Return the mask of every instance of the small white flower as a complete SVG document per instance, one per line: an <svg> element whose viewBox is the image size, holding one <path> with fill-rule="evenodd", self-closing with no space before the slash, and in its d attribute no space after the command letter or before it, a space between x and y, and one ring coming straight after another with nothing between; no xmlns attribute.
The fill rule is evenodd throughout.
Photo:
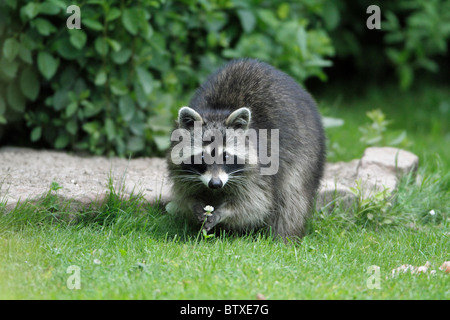
<svg viewBox="0 0 450 320"><path fill-rule="evenodd" d="M214 207L209 205L208 205L203 208L206 212L212 213L210 212L214 211Z"/></svg>
<svg viewBox="0 0 450 320"><path fill-rule="evenodd" d="M434 209L432 210L430 210L429 213L430 215L434 216L436 213Z"/></svg>
<svg viewBox="0 0 450 320"><path fill-rule="evenodd" d="M94 264L99 264L97 265L101 264L101 261L99 259L95 259L93 260Z"/></svg>

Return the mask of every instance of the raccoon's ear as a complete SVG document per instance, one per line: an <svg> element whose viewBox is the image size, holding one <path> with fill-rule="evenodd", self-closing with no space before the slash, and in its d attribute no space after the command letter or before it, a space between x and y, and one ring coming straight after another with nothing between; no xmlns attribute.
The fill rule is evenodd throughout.
<svg viewBox="0 0 450 320"><path fill-rule="evenodd" d="M225 122L226 126L231 127L234 129L240 129L247 130L249 126L251 118L251 110L245 107L241 108L236 110L230 114Z"/></svg>
<svg viewBox="0 0 450 320"><path fill-rule="evenodd" d="M194 126L194 122L197 121L203 122L202 118L199 113L198 113L193 109L189 107L185 106L181 108L180 109L178 113L178 122L179 128L189 129L193 127Z"/></svg>

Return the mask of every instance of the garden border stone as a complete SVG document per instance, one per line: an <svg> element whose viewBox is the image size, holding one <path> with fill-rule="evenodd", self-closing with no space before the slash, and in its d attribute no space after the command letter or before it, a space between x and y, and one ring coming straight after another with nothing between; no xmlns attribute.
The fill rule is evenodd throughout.
<svg viewBox="0 0 450 320"><path fill-rule="evenodd" d="M63 200L69 200L76 210L104 200L108 192L108 177L112 178L115 188L121 188L125 196L142 192L143 197L151 203L159 202L164 204L170 201L170 185L165 158L148 158L126 159L114 157L110 158L98 156L80 156L52 150L36 150L27 148L9 147L1 147L0 152L0 200L6 204L6 211L10 211L19 203L25 200L34 201L40 199L48 193L52 182L57 182L62 188L54 192ZM392 147L371 147L366 149L361 159L357 159L347 162L327 163L321 185L316 200L316 208L331 208L338 203L346 208L350 207L356 198L349 188L356 187L355 181L360 178L365 190L364 196L368 197L375 191L381 191L385 186L394 191L401 176L417 169L418 165L418 157L410 152Z"/></svg>

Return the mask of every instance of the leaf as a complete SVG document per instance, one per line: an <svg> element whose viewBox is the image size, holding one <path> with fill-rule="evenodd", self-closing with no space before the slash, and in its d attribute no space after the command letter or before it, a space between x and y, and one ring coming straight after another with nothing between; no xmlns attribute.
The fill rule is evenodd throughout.
<svg viewBox="0 0 450 320"><path fill-rule="evenodd" d="M74 118L71 119L71 120L67 122L65 127L68 132L72 135L74 135L76 134L78 129L77 120Z"/></svg>
<svg viewBox="0 0 450 320"><path fill-rule="evenodd" d="M9 38L4 41L3 48L3 54L7 61L11 62L14 60L20 49L20 45L18 41L13 38Z"/></svg>
<svg viewBox="0 0 450 320"><path fill-rule="evenodd" d="M53 107L55 111L61 110L65 107L66 107L69 102L68 92L67 89L58 89L53 96Z"/></svg>
<svg viewBox="0 0 450 320"><path fill-rule="evenodd" d="M121 50L121 45L118 41L108 38L106 38L106 40L110 46L113 50L113 51L117 52Z"/></svg>
<svg viewBox="0 0 450 320"><path fill-rule="evenodd" d="M315 57L310 60L306 61L304 65L310 67L314 66L315 67L331 67L332 65L332 61L316 57Z"/></svg>
<svg viewBox="0 0 450 320"><path fill-rule="evenodd" d="M37 64L38 62L38 67L41 73L47 80L51 79L56 72L59 65L59 59L55 59L52 55L46 52L41 51L38 55Z"/></svg>
<svg viewBox="0 0 450 320"><path fill-rule="evenodd" d="M104 85L106 83L107 77L106 72L103 70L98 73L97 73L96 77L94 81L95 85L100 86Z"/></svg>
<svg viewBox="0 0 450 320"><path fill-rule="evenodd" d="M277 11L277 16L282 20L286 19L288 16L291 10L291 9L288 3L281 3L278 8Z"/></svg>
<svg viewBox="0 0 450 320"><path fill-rule="evenodd" d="M80 104L84 107L83 111L86 118L87 117L88 118L93 116L96 115L102 111L102 105L98 103L96 104L94 104L87 100L83 100Z"/></svg>
<svg viewBox="0 0 450 320"><path fill-rule="evenodd" d="M122 116L124 121L129 122L133 117L135 113L135 108L136 108L135 104L133 100L129 95L125 95L120 98L119 103L119 109L120 113Z"/></svg>
<svg viewBox="0 0 450 320"><path fill-rule="evenodd" d="M31 131L30 136L31 141L34 142L38 141L41 137L42 132L42 128L43 127L39 126L37 127L36 127Z"/></svg>
<svg viewBox="0 0 450 320"><path fill-rule="evenodd" d="M163 151L168 149L170 145L170 140L168 137L168 135L154 135L153 138L154 141L158 149L158 150Z"/></svg>
<svg viewBox="0 0 450 320"><path fill-rule="evenodd" d="M73 60L85 57L83 51L79 50L73 46L73 45L70 40L70 37L64 37L55 41L55 44L56 50L61 57L68 60Z"/></svg>
<svg viewBox="0 0 450 320"><path fill-rule="evenodd" d="M20 78L20 84L21 90L25 97L33 101L35 101L39 94L40 89L40 85L39 80L34 70L31 66L26 68L22 71Z"/></svg>
<svg viewBox="0 0 450 320"><path fill-rule="evenodd" d="M98 37L95 41L95 48L98 53L103 56L107 55L108 51L108 44L105 38L101 37Z"/></svg>
<svg viewBox="0 0 450 320"><path fill-rule="evenodd" d="M15 78L17 73L18 67L19 66L17 62L13 61L12 62L8 62L5 58L0 58L0 74L2 73L8 77L8 78L13 79Z"/></svg>
<svg viewBox="0 0 450 320"><path fill-rule="evenodd" d="M151 25L148 21L144 12L143 11L140 15L141 19L140 20L139 26L140 30L141 30L140 35L143 39L149 39L153 36L154 32L154 31Z"/></svg>
<svg viewBox="0 0 450 320"><path fill-rule="evenodd" d="M205 26L210 35L211 34L218 36L217 35L217 34L224 26L227 22L227 15L223 12L218 11L216 12L211 12L205 17L206 21L205 22Z"/></svg>
<svg viewBox="0 0 450 320"><path fill-rule="evenodd" d="M93 122L84 123L82 127L84 131L86 131L88 134L93 135L97 133L99 128L99 123L96 121L91 121Z"/></svg>
<svg viewBox="0 0 450 320"><path fill-rule="evenodd" d="M143 150L145 146L144 139L141 137L136 136L132 136L128 141L127 145L127 149L130 151L135 152Z"/></svg>
<svg viewBox="0 0 450 320"><path fill-rule="evenodd" d="M48 2L44 2L40 4L39 11L42 14L51 15L55 15L59 13L61 9L66 9L67 5L66 5L63 3L56 4L55 5L55 1L49 0L53 2L52 3Z"/></svg>
<svg viewBox="0 0 450 320"><path fill-rule="evenodd" d="M400 132L400 134L389 142L389 145L394 146L395 146L401 143L407 138L407 134L405 130L404 130Z"/></svg>
<svg viewBox="0 0 450 320"><path fill-rule="evenodd" d="M141 67L137 67L136 70L139 81L146 95L147 94L148 95L152 92L153 88L153 78L149 71Z"/></svg>
<svg viewBox="0 0 450 320"><path fill-rule="evenodd" d="M29 2L29 3L21 8L21 17L22 15L22 14L30 20L32 19L39 14L40 10L40 5L39 3Z"/></svg>
<svg viewBox="0 0 450 320"><path fill-rule="evenodd" d="M78 107L78 103L77 101L73 101L67 106L66 111L66 117L71 117L77 111Z"/></svg>
<svg viewBox="0 0 450 320"><path fill-rule="evenodd" d="M121 11L117 8L114 7L110 9L106 16L106 21L112 21L116 19L121 16Z"/></svg>
<svg viewBox="0 0 450 320"><path fill-rule="evenodd" d="M82 25L84 25L88 28L95 31L101 31L103 30L103 26L100 22L87 18L82 19Z"/></svg>
<svg viewBox="0 0 450 320"><path fill-rule="evenodd" d="M32 64L33 62L31 52L30 48L29 50L23 43L20 45L19 54L19 55L22 61L28 63L28 64Z"/></svg>
<svg viewBox="0 0 450 320"><path fill-rule="evenodd" d="M412 83L414 76L414 74L412 68L408 65L403 65L399 67L398 71L400 83L400 88L403 90L405 90L409 88Z"/></svg>
<svg viewBox="0 0 450 320"><path fill-rule="evenodd" d="M129 60L131 56L132 52L131 49L122 47L121 50L116 52L116 51L111 54L112 60L117 64L123 64Z"/></svg>
<svg viewBox="0 0 450 320"><path fill-rule="evenodd" d="M135 35L137 34L139 27L139 13L137 9L135 8L128 8L130 9L125 9L125 10L122 15L122 23L125 28L130 34Z"/></svg>
<svg viewBox="0 0 450 320"><path fill-rule="evenodd" d="M115 127L113 120L111 118L107 118L105 121L105 130L108 140L111 141L114 139L116 134Z"/></svg>
<svg viewBox="0 0 450 320"><path fill-rule="evenodd" d="M69 143L70 139L69 135L67 133L63 132L62 134L58 135L58 136L54 144L54 147L57 149L62 149L66 147Z"/></svg>
<svg viewBox="0 0 450 320"><path fill-rule="evenodd" d="M358 189L353 187L349 187L350 191L356 196L359 196L359 191Z"/></svg>
<svg viewBox="0 0 450 320"><path fill-rule="evenodd" d="M70 36L70 43L76 48L80 50L85 46L87 40L87 36L85 32L83 30L79 29L71 29L69 30Z"/></svg>
<svg viewBox="0 0 450 320"><path fill-rule="evenodd" d="M328 30L334 30L338 25L340 21L340 15L339 10L336 4L332 1L328 1L323 7L323 20Z"/></svg>
<svg viewBox="0 0 450 320"><path fill-rule="evenodd" d="M248 33L252 32L256 24L256 19L252 11L251 11L247 9L241 9L237 11L238 16L245 33Z"/></svg>
<svg viewBox="0 0 450 320"><path fill-rule="evenodd" d="M112 78L110 82L110 86L111 92L115 95L124 95L128 93L128 88L119 80L115 78Z"/></svg>
<svg viewBox="0 0 450 320"><path fill-rule="evenodd" d="M63 188L63 187L59 185L60 184L55 181L52 181L50 187L50 188L52 191L56 191Z"/></svg>
<svg viewBox="0 0 450 320"><path fill-rule="evenodd" d="M47 20L42 18L38 18L34 20L33 19L32 23L39 33L44 36L47 36L57 31L57 28Z"/></svg>
<svg viewBox="0 0 450 320"><path fill-rule="evenodd" d="M301 25L298 29L296 37L298 48L299 46L300 51L302 56L305 57L308 55L307 46L307 34L305 28L302 26Z"/></svg>
<svg viewBox="0 0 450 320"><path fill-rule="evenodd" d="M7 98L8 104L13 110L17 112L22 113L25 111L25 103L26 101L19 88L17 84L12 83L8 86L7 91Z"/></svg>

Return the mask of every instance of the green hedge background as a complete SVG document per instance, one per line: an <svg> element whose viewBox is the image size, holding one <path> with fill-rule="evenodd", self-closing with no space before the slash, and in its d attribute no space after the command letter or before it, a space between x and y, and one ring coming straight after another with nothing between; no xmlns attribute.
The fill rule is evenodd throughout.
<svg viewBox="0 0 450 320"><path fill-rule="evenodd" d="M216 68L231 58L250 57L261 59L283 70L307 86L309 81L341 78L372 85L394 78L402 90L411 89L419 75L448 73L447 51L450 37L450 1L439 0L381 1L305 0L296 1L216 0L181 1L159 0L128 1L124 0L94 0L76 1L54 0L32 1L0 0L0 144L26 145L122 156L161 155L168 146L169 134L177 109L188 101L196 87ZM381 30L368 30L366 9L371 3L381 7ZM81 29L70 29L66 27L68 5L79 5L81 12Z"/></svg>

